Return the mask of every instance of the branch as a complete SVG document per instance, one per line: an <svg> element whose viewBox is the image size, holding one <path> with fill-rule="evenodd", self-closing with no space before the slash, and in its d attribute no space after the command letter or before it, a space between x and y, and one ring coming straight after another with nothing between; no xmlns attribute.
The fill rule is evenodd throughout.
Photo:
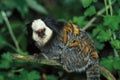
<svg viewBox="0 0 120 80"><path fill-rule="evenodd" d="M48 60L42 59L38 61L36 61L35 57L33 56L28 55L26 56L18 54L13 54L11 55L12 59L23 60L27 62L38 62L40 64L42 64L54 66L60 66L62 65L57 62L53 60ZM115 78L107 69L100 65L100 71L103 76L107 78L105 79L112 80L117 80Z"/></svg>
<svg viewBox="0 0 120 80"><path fill-rule="evenodd" d="M100 66L100 71L103 76L107 78L107 80L116 80L114 76L105 68L102 66Z"/></svg>
<svg viewBox="0 0 120 80"><path fill-rule="evenodd" d="M24 56L25 55L16 54L12 54L11 57L12 59L21 60L28 62L36 62L40 64L42 64L54 66L61 66L61 64L60 64L54 60L50 60L42 59L38 60L34 58L36 57L30 55Z"/></svg>

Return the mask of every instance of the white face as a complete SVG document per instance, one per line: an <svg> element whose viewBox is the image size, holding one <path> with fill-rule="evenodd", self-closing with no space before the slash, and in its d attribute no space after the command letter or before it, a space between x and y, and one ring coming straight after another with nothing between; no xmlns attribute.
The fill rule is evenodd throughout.
<svg viewBox="0 0 120 80"><path fill-rule="evenodd" d="M36 43L40 46L44 46L50 39L53 33L53 31L48 27L47 26L41 19L36 19L38 20L34 20L32 24L33 33L32 36L33 40L37 42ZM36 32L39 32L41 34L40 30L41 31L44 30L44 35L42 35L42 37Z"/></svg>

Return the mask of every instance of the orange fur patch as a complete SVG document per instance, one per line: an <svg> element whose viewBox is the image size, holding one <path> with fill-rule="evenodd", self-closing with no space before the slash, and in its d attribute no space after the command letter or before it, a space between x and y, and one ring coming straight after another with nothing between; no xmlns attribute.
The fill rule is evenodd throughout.
<svg viewBox="0 0 120 80"><path fill-rule="evenodd" d="M74 35L79 35L79 28L75 25L73 24L74 31Z"/></svg>
<svg viewBox="0 0 120 80"><path fill-rule="evenodd" d="M70 32L72 33L72 29L71 24L67 23L66 24L66 25L63 30L63 40L62 40L64 44L66 44L68 39L68 37L67 33Z"/></svg>
<svg viewBox="0 0 120 80"><path fill-rule="evenodd" d="M72 28L71 24L67 23L65 27L65 28L68 32L72 32Z"/></svg>
<svg viewBox="0 0 120 80"><path fill-rule="evenodd" d="M69 47L78 47L79 46L79 42L77 41L73 42L71 42L69 43Z"/></svg>
<svg viewBox="0 0 120 80"><path fill-rule="evenodd" d="M66 44L67 40L67 31L68 30L64 29L63 36L63 43Z"/></svg>
<svg viewBox="0 0 120 80"><path fill-rule="evenodd" d="M85 54L88 55L89 48L87 46L85 49Z"/></svg>
<svg viewBox="0 0 120 80"><path fill-rule="evenodd" d="M95 51L91 53L91 56L95 57L93 58L98 58L99 57L96 51Z"/></svg>

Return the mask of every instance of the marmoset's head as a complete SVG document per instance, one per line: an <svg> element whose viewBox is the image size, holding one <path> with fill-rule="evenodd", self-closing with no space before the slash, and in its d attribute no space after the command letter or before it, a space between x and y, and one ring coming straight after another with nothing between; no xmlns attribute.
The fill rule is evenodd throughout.
<svg viewBox="0 0 120 80"><path fill-rule="evenodd" d="M49 18L44 18L46 19L37 19L32 22L31 23L31 24L27 26L28 32L28 34L30 34L32 39L38 44L36 45L43 46L51 39L54 34L59 34L59 33L61 29L64 25L64 22L59 22L53 19Z"/></svg>
<svg viewBox="0 0 120 80"><path fill-rule="evenodd" d="M54 31L50 29L41 19L38 19L33 21L31 26L33 31L32 36L33 40L37 42L38 45L43 46L51 39L53 32Z"/></svg>

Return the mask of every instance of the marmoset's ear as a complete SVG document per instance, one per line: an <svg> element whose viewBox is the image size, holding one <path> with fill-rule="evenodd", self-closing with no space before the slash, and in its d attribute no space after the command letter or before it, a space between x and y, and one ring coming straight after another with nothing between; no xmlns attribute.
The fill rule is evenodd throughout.
<svg viewBox="0 0 120 80"><path fill-rule="evenodd" d="M27 31L27 35L32 38L32 33L33 31L31 26L32 24L32 22L30 22L26 24Z"/></svg>

